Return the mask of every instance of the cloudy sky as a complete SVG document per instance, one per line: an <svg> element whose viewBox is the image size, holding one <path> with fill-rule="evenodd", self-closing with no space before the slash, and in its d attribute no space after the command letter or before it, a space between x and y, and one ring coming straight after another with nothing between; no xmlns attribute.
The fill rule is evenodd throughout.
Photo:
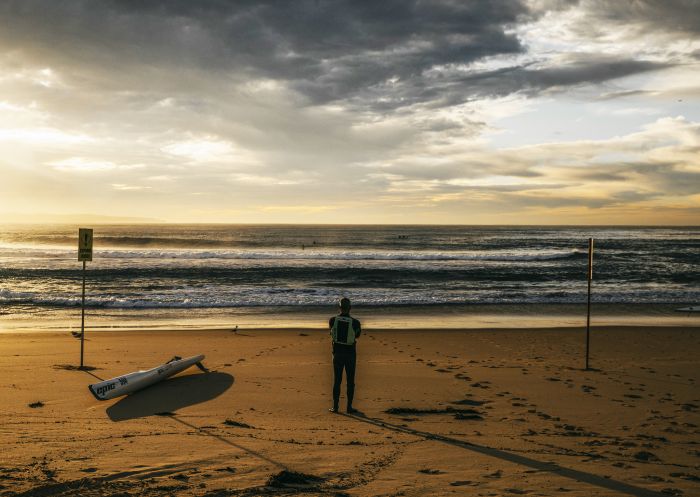
<svg viewBox="0 0 700 497"><path fill-rule="evenodd" d="M103 0L5 0L0 3L0 221L155 220L169 222L240 222L510 224L700 224L700 2L696 0L418 0L347 1Z"/></svg>

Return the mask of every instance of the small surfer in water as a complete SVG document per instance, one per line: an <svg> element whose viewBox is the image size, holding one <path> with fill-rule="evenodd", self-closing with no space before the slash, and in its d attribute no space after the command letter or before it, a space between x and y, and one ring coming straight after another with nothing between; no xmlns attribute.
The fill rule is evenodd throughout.
<svg viewBox="0 0 700 497"><path fill-rule="evenodd" d="M355 386L354 382L356 362L356 342L361 334L361 326L360 321L350 316L351 304L349 298L342 298L339 303L340 314L329 319L330 334L332 338L334 379L333 390L333 406L329 411L334 413L338 412L339 407L340 389L344 369L346 373L347 395L347 413L358 413L352 406Z"/></svg>

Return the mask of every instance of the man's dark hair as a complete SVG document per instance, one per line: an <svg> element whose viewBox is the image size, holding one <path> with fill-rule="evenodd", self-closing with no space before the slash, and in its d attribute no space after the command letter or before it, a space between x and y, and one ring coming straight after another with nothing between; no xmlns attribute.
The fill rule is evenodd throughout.
<svg viewBox="0 0 700 497"><path fill-rule="evenodd" d="M345 297L344 297L339 301L339 305L341 312L348 312L351 308L351 303L349 299Z"/></svg>

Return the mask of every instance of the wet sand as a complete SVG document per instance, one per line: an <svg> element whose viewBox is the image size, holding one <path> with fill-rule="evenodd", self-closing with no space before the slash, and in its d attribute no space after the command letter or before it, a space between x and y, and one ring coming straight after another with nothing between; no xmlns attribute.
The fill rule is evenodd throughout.
<svg viewBox="0 0 700 497"><path fill-rule="evenodd" d="M368 327L358 346L356 406L363 415L328 414L331 401L330 343L325 331L295 330L104 331L91 334L86 342L86 364L95 369L78 372L79 341L66 333L0 333L0 448L0 495L171 495L186 496L269 495L545 495L595 496L698 495L700 475L700 327L595 327L591 343L591 370L584 372L585 331L580 328L536 328L485 330L378 330ZM99 402L86 389L89 383L160 364L173 356L202 354L211 374L193 369L132 396Z"/></svg>

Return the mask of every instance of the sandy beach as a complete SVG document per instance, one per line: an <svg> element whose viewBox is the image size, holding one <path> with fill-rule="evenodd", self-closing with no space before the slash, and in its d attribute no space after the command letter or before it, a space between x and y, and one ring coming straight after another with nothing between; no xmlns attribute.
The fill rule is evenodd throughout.
<svg viewBox="0 0 700 497"><path fill-rule="evenodd" d="M595 327L591 338L591 371L583 371L585 332L582 328L548 328L469 330L367 330L359 342L356 405L363 415L329 414L332 377L329 339L324 331L295 329L94 332L85 343L87 371L78 371L79 342L67 333L3 333L0 337L0 372L5 380L0 387L0 495L165 495L192 496L265 495L541 495L599 496L698 495L700 491L700 365L700 327L634 327ZM174 355L185 356L205 353L209 374L193 369L139 393L108 401L97 401L86 388L92 382L160 364Z"/></svg>

